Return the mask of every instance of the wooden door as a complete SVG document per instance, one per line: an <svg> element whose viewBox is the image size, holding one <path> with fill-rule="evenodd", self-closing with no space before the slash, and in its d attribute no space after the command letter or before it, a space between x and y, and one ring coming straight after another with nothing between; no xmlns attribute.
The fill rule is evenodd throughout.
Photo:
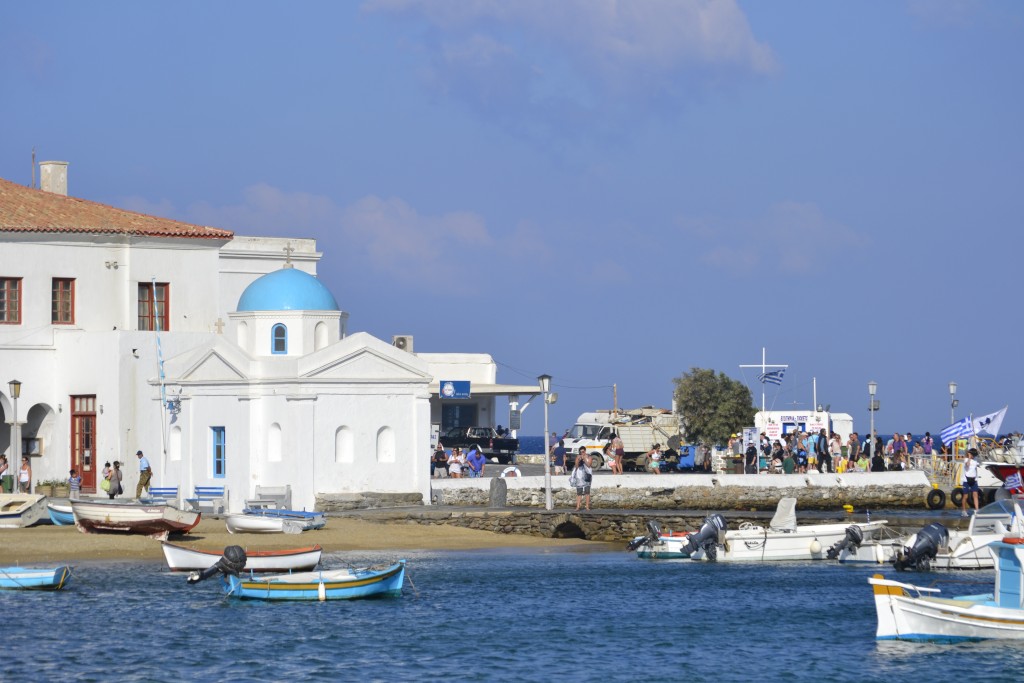
<svg viewBox="0 0 1024 683"><path fill-rule="evenodd" d="M72 396L70 400L72 408L71 423L71 456L70 469L77 469L82 479L82 492L96 493L97 483L97 469L101 469L102 465L97 466L96 459L96 397L92 396Z"/></svg>

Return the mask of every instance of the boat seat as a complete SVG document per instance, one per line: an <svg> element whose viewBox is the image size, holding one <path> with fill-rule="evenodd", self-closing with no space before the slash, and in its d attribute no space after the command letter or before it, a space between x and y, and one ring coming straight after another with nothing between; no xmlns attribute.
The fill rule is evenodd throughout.
<svg viewBox="0 0 1024 683"><path fill-rule="evenodd" d="M222 486L195 486L193 497L186 499L186 501L193 510L202 512L205 508L209 507L211 514L224 514L227 508L228 495L226 487Z"/></svg>

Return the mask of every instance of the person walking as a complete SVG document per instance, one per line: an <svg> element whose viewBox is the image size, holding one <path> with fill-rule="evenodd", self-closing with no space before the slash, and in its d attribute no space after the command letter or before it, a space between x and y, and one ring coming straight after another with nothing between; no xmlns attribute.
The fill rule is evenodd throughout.
<svg viewBox="0 0 1024 683"><path fill-rule="evenodd" d="M478 478L482 477L487 458L481 452L477 445L471 446L469 454L466 461L470 469L469 474L470 478Z"/></svg>
<svg viewBox="0 0 1024 683"><path fill-rule="evenodd" d="M977 458L979 453L976 448L970 448L967 452L967 459L964 464L962 478L962 517L968 517L967 506L969 498L973 497L974 512L979 509L979 495L980 489L977 482L978 476L978 463Z"/></svg>
<svg viewBox="0 0 1024 683"><path fill-rule="evenodd" d="M152 469L148 460L144 455L142 450L138 450L136 454L139 462L140 470L140 474L135 497L137 499L141 498L143 489L148 493L150 488L150 484L152 476Z"/></svg>
<svg viewBox="0 0 1024 683"><path fill-rule="evenodd" d="M591 488L593 472L591 467L592 459L587 452L585 447L580 447L579 451L572 474L570 478L571 483L576 487L577 493L576 510L579 511L581 503L585 501L585 509L589 511L591 508Z"/></svg>
<svg viewBox="0 0 1024 683"><path fill-rule="evenodd" d="M123 490L121 484L123 474L120 469L120 461L114 461L113 466L110 471L109 478L110 487L108 493L109 498L112 500L118 495L122 494Z"/></svg>
<svg viewBox="0 0 1024 683"><path fill-rule="evenodd" d="M558 439L552 448L552 463L554 467L553 473L556 475L560 475L565 473L565 453L564 440L562 439Z"/></svg>

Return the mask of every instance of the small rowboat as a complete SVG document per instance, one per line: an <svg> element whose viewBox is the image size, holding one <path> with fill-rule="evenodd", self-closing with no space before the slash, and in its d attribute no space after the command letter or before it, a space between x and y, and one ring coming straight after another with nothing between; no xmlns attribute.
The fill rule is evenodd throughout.
<svg viewBox="0 0 1024 683"><path fill-rule="evenodd" d="M326 524L326 515L322 512L315 512L284 509L264 508L246 508L243 512L247 515L260 517L279 518L302 524L303 530L313 530L323 528Z"/></svg>
<svg viewBox="0 0 1024 683"><path fill-rule="evenodd" d="M49 502L47 508L50 519L54 525L63 526L74 526L74 518L71 506L70 504L65 505Z"/></svg>
<svg viewBox="0 0 1024 683"><path fill-rule="evenodd" d="M273 572L304 571L312 569L318 565L321 559L322 549L320 545L306 547L280 550L246 551L247 560L243 570L247 572ZM163 550L170 571L190 571L207 569L215 564L221 557L221 552L209 551L189 548L167 542L162 542Z"/></svg>
<svg viewBox="0 0 1024 683"><path fill-rule="evenodd" d="M19 528L26 527L46 519L47 511L45 501L47 497L36 494L18 494L0 494L0 528Z"/></svg>
<svg viewBox="0 0 1024 683"><path fill-rule="evenodd" d="M281 517L273 517L244 514L233 514L226 517L226 527L229 533L233 534L244 533L256 533L260 534L275 533L285 533L298 534L305 530L304 522L297 520L292 520Z"/></svg>
<svg viewBox="0 0 1024 683"><path fill-rule="evenodd" d="M393 596L400 596L404 582L406 560L400 561L382 570L375 570L371 568L335 570L297 573L264 577L240 576L228 574L223 577L225 590L228 596L241 599L284 601L318 601Z"/></svg>
<svg viewBox="0 0 1024 683"><path fill-rule="evenodd" d="M21 590L61 590L71 578L71 566L59 566L54 568L32 568L12 567L0 568L0 589Z"/></svg>

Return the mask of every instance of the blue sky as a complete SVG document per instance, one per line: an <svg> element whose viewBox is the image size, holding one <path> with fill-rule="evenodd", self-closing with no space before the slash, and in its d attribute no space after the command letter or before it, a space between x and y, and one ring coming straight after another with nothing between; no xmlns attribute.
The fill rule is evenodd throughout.
<svg viewBox="0 0 1024 683"><path fill-rule="evenodd" d="M815 377L818 402L854 415L856 428L867 431L867 381L878 381L879 431L937 431L950 421L948 381L959 383L957 417L1010 407L1003 430L1024 428L1020 315L1024 138L1024 4L962 0L842 3L633 0L369 0L365 2L57 2L0 4L0 177L29 184L32 158L68 160L70 195L246 234L316 238L324 256L318 271L358 329L378 335L413 334L417 351L488 352L499 362L499 381L522 384L548 372L561 398L551 411L552 429L564 428L582 411L610 407L615 383L621 407L670 404L673 378L693 367L714 368L748 384L760 404L758 373L738 367L761 359L789 365L784 384L766 395L774 408L810 407ZM540 434L540 405L526 411L524 433Z"/></svg>

